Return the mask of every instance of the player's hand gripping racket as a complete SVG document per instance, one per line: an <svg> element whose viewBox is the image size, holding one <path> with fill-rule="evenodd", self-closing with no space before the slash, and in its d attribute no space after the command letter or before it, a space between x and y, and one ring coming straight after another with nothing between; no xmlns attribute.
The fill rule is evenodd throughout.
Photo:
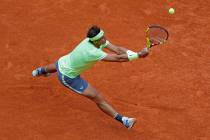
<svg viewBox="0 0 210 140"><path fill-rule="evenodd" d="M146 45L148 49L154 46L164 44L168 39L169 35L168 31L164 28L160 26L156 25L151 25L153 26L149 26L146 31Z"/></svg>

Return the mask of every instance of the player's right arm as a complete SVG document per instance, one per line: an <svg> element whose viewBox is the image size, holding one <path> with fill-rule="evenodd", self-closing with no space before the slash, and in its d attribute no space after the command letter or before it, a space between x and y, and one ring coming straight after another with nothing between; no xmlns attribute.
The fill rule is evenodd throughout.
<svg viewBox="0 0 210 140"><path fill-rule="evenodd" d="M135 53L137 52L133 52L129 50L128 49L127 53L123 54L107 54L102 60L102 61L117 62L126 62L134 60L135 59L147 56L149 54L149 50L146 48L145 47L142 51ZM132 56L132 55L134 56L135 54L135 57L133 60Z"/></svg>
<svg viewBox="0 0 210 140"><path fill-rule="evenodd" d="M126 54L126 51L129 50L123 47L121 47L111 44L109 41L109 43L106 47L107 49L119 55L122 54Z"/></svg>
<svg viewBox="0 0 210 140"><path fill-rule="evenodd" d="M127 54L120 54L122 55L114 54L108 54L101 60L103 61L116 62L125 62L129 61Z"/></svg>

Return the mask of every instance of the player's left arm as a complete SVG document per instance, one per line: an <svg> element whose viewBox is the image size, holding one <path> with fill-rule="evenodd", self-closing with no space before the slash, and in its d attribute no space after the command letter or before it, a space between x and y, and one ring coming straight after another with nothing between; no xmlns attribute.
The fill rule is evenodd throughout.
<svg viewBox="0 0 210 140"><path fill-rule="evenodd" d="M128 54L128 52L133 52L127 49L128 48L121 47L114 45L109 42L108 43L106 47L107 49L113 52L114 52L119 55L126 54ZM147 47L142 50L138 52L137 53L139 57L144 57L148 55L149 54L149 50Z"/></svg>
<svg viewBox="0 0 210 140"><path fill-rule="evenodd" d="M126 54L126 53L128 49L118 46L114 45L110 43L106 46L107 49L119 55L122 54Z"/></svg>

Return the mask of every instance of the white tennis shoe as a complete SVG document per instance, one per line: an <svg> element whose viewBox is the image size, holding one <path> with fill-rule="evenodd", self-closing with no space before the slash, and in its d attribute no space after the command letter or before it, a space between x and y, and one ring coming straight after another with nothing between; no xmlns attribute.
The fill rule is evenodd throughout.
<svg viewBox="0 0 210 140"><path fill-rule="evenodd" d="M123 125L129 129L131 129L133 127L137 120L135 119L137 118L132 118L124 117L122 118L123 124Z"/></svg>
<svg viewBox="0 0 210 140"><path fill-rule="evenodd" d="M38 68L32 71L32 76L35 77L42 76L46 77L50 76L50 73L46 73L46 74L41 73L41 68Z"/></svg>

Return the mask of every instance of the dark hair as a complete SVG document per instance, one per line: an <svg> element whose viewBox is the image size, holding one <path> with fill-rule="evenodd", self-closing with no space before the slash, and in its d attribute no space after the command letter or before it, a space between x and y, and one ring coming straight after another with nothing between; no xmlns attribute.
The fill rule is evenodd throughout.
<svg viewBox="0 0 210 140"><path fill-rule="evenodd" d="M100 28L97 26L95 25L93 26L88 30L87 35L88 38L91 38L95 36L100 32Z"/></svg>

